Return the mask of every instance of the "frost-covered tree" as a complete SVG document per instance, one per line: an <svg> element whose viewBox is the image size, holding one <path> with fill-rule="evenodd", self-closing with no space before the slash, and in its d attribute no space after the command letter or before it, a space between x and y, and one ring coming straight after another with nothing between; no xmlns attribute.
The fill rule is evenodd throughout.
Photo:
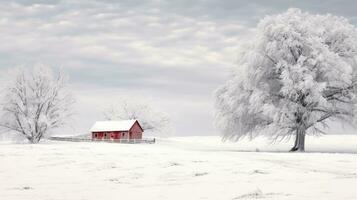
<svg viewBox="0 0 357 200"><path fill-rule="evenodd" d="M144 131L148 131L161 136L167 136L171 134L171 122L169 116L165 113L153 107L148 101L144 101L126 97L125 97L118 100L117 103L111 106L106 110L104 112L104 116L106 120L124 120L137 119L144 130Z"/></svg>
<svg viewBox="0 0 357 200"><path fill-rule="evenodd" d="M38 143L41 139L44 136L53 129L63 126L71 114L70 106L73 104L74 100L70 93L66 89L67 84L64 76L60 73L56 75L54 73L49 67L42 65L37 65L32 70L22 68L17 70L9 75L15 80L10 80L8 86L4 89L5 95L1 106L2 116L0 126L10 131L14 131L24 136L32 143Z"/></svg>
<svg viewBox="0 0 357 200"><path fill-rule="evenodd" d="M223 86L216 91L216 125L223 131L224 139L237 140L246 136L253 138L259 135L266 135L275 140L287 138L295 135L295 143L291 151L305 151L305 134L314 135L324 133L330 122L334 121L347 122L354 122L356 114L357 72L357 32L355 27L350 24L347 19L330 15L312 15L296 9L290 9L286 12L279 15L266 17L258 24L257 33L250 43L242 51L237 68L234 71L232 78Z"/></svg>

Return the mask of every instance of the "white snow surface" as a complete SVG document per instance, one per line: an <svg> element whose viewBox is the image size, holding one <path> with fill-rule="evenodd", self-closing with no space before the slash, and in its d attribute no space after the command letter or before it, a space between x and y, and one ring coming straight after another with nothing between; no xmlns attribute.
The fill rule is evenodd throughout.
<svg viewBox="0 0 357 200"><path fill-rule="evenodd" d="M24 200L28 199L43 200L77 200L120 199L129 200L134 199L173 200L197 200L201 199L224 200L256 199L293 200L341 199L348 200L357 200L357 136L349 135L336 135L317 138L307 137L307 153L291 153L287 152L292 145L292 141L276 144L269 144L262 138L258 138L252 142L244 141L237 143L222 143L219 137L180 137L157 140L157 144L132 144L61 142L45 141L39 144L18 144L4 143L0 144L0 199L9 200Z"/></svg>
<svg viewBox="0 0 357 200"><path fill-rule="evenodd" d="M95 123L90 130L90 132L110 131L127 131L133 126L136 121L137 120L121 120L119 121L99 121L95 122Z"/></svg>

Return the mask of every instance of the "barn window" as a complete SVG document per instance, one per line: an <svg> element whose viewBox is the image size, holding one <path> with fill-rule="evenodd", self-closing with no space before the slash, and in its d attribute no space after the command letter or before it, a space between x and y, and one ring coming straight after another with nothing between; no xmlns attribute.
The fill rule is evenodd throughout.
<svg viewBox="0 0 357 200"><path fill-rule="evenodd" d="M97 132L95 135L94 133L94 137L97 138Z"/></svg>

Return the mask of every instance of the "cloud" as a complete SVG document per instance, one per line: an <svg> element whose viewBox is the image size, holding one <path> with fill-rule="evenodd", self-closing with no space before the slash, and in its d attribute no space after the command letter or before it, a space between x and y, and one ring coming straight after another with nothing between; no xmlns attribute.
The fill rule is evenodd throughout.
<svg viewBox="0 0 357 200"><path fill-rule="evenodd" d="M330 0L324 2L283 0L264 1L250 0L252 1L234 0L218 1L214 0L196 1L180 0L124 1L105 0L101 1L91 0L68 1L20 0L4 1L0 6L0 71L14 66L41 62L57 67L62 67L70 76L72 87L78 98L78 126L76 131L83 132L87 130L89 124L101 117L101 105L123 94L129 94L138 98L153 98L158 104L163 105L168 113L174 116L178 134L216 134L211 126L213 101L211 97L214 89L225 81L231 67L235 65L238 46L253 34L257 21L265 15L282 11L292 6L305 8L313 12L322 13L329 11L339 15L344 15L356 23L356 17L351 5L357 4L352 1L345 1L349 6Z"/></svg>

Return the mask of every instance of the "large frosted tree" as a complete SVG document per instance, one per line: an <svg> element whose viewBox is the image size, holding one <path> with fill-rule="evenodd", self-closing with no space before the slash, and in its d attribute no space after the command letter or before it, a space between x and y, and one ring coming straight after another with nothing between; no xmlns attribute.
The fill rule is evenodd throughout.
<svg viewBox="0 0 357 200"><path fill-rule="evenodd" d="M313 135L325 132L332 121L337 121L349 123L353 123L356 115L357 73L357 32L355 27L350 24L347 19L330 15L314 15L295 9L289 9L288 11L279 15L265 17L258 25L256 34L249 45L242 49L238 64L230 80L216 91L216 124L222 131L225 139L236 140L246 136L253 138L259 135L265 135L277 140L295 136L295 143L291 151L305 151L305 135L309 134Z"/></svg>
<svg viewBox="0 0 357 200"><path fill-rule="evenodd" d="M61 73L55 75L51 68L43 65L38 65L31 69L26 69L24 68L18 69L9 75L10 79L8 86L4 89L4 93L1 110L2 110L2 116L0 126L10 131L16 132L24 136L32 143L36 143L53 129L61 127L67 122L69 117L72 114L71 109L71 105L75 101L67 89L67 81Z"/></svg>

